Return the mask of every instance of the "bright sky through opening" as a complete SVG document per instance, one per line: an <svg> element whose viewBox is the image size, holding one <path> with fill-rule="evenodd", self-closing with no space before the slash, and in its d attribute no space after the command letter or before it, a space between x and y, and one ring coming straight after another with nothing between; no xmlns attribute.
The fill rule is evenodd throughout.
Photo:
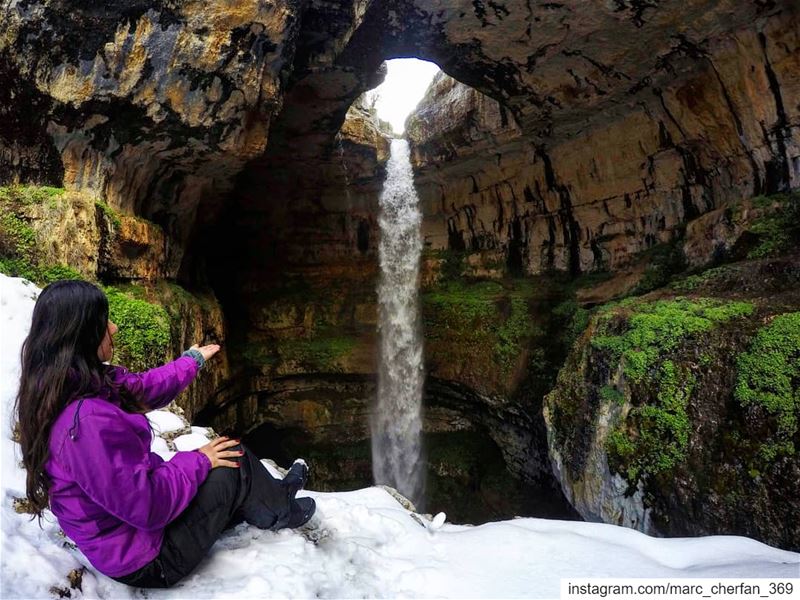
<svg viewBox="0 0 800 600"><path fill-rule="evenodd" d="M375 106L379 118L389 122L397 134L403 134L405 118L412 112L424 95L435 74L439 71L439 67L433 63L412 58L410 59L395 59L387 61L388 72L384 82L374 90L368 92L368 100L373 94L378 93L378 99Z"/></svg>

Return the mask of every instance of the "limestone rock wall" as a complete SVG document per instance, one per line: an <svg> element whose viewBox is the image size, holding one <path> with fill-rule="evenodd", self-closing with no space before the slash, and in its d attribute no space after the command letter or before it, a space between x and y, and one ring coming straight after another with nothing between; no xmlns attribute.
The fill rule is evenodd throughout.
<svg viewBox="0 0 800 600"><path fill-rule="evenodd" d="M585 114L580 127L566 135L533 136L518 123L525 121L505 97L500 103L446 77L438 78L408 124L421 194L425 200L425 238L432 248L499 251L508 265L520 265L527 274L553 269L575 272L624 268L637 253L681 235L686 222L733 200L800 186L800 143L798 17L781 12L747 27L694 42L675 34L671 51L658 56L649 75L623 93L612 110ZM580 52L562 51L561 61L577 55L612 79L625 81L621 62L607 65ZM579 96L599 94L604 86L564 65L578 86L590 86L594 91ZM656 87L653 80L670 72L671 79Z"/></svg>
<svg viewBox="0 0 800 600"><path fill-rule="evenodd" d="M0 74L5 81L0 97L0 182L44 182L94 193L123 213L144 216L158 222L172 239L166 260L171 276L177 274L199 205L213 204L230 188L231 178L248 159L264 151L271 117L281 104L281 73L292 54L297 12L293 2L196 2L179 5L156 1L95 5L64 2L13 2L0 17Z"/></svg>
<svg viewBox="0 0 800 600"><path fill-rule="evenodd" d="M218 300L210 289L188 291L176 282L165 280L165 239L160 227L142 218L120 214L87 193L37 186L0 187L0 271L10 275L28 278L43 286L55 280L80 278L104 287L110 306L110 316L119 326L112 362L139 371L158 366L179 356L182 351L196 343L223 343L223 349L186 392L180 395L179 403L190 418L204 407L228 378L230 373L224 341L227 337L224 316Z"/></svg>

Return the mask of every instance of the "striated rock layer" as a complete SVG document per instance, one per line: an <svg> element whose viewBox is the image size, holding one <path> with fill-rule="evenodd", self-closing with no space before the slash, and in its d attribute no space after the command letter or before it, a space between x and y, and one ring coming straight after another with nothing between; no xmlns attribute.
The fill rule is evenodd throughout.
<svg viewBox="0 0 800 600"><path fill-rule="evenodd" d="M565 48L565 43L540 46L541 55L532 56L531 77L559 63L565 75L544 80L542 120L533 132L524 109L515 110L512 100L497 102L448 77L438 77L407 126L417 166L419 193L425 200L427 238L433 248L499 251L508 266L531 274L557 268L575 273L624 267L635 254L679 236L686 222L731 200L800 186L800 138L798 16L780 12L729 31L716 31L700 36L674 27L665 46L647 46L648 58L631 69L628 64L641 40L614 41L603 35L587 48ZM573 38L572 15L568 10L564 17L566 40ZM656 20L667 8L660 5L642 13ZM586 105L584 112L567 116L575 104ZM649 18L638 26L649 28Z"/></svg>

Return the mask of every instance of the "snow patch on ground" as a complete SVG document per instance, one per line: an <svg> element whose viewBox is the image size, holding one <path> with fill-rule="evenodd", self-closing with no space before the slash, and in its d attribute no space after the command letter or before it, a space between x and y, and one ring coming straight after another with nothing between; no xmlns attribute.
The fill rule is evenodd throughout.
<svg viewBox="0 0 800 600"><path fill-rule="evenodd" d="M748 538L729 536L666 539L650 537L636 531L611 525L525 518L473 527L446 524L440 515L433 522L406 509L383 488L374 487L356 491L334 493L300 492L316 499L318 509L313 530L268 532L243 524L224 533L197 570L170 590L147 590L147 598L339 598L343 597L540 598L558 597L561 577L796 577L800 569L800 554L775 549ZM6 343L0 357L0 383L2 478L2 553L0 568L0 598L52 598L51 588L69 589L68 573L85 568L80 589L70 589L71 598L143 598L143 592L117 583L94 570L81 552L65 539L53 516L47 512L43 530L13 508L14 498L24 497L25 473L19 466L19 446L11 440L12 412L19 374L19 352L27 331L37 290L29 283L0 274L0 338ZM208 429L192 428L192 433L174 439L179 448L190 449L207 443ZM166 459L172 456L164 439L156 436L151 447ZM147 417L161 425L168 420L156 410ZM261 461L274 476L283 476L272 462Z"/></svg>

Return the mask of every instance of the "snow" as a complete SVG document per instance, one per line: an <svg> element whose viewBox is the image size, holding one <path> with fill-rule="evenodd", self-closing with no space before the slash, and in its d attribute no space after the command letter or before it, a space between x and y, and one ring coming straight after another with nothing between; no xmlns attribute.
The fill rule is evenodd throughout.
<svg viewBox="0 0 800 600"><path fill-rule="evenodd" d="M174 439L174 443L177 450L182 451L191 451L206 445L209 441L207 436L195 433L192 433L179 436Z"/></svg>
<svg viewBox="0 0 800 600"><path fill-rule="evenodd" d="M162 410L156 410L147 414L147 417L151 424L153 431L156 433L164 434L183 429L186 426L184 420L176 414Z"/></svg>
<svg viewBox="0 0 800 600"><path fill-rule="evenodd" d="M147 598L261 598L420 597L433 598L558 597L561 577L797 577L800 572L800 554L775 549L748 538L733 536L663 539L611 525L528 518L486 524L476 527L447 524L441 514L432 520L405 510L386 490L374 487L351 492L300 492L316 499L318 508L313 530L268 532L243 524L223 534L198 569L170 590L147 590ZM48 513L42 528L13 509L13 498L24 496L25 473L19 466L19 447L11 439L12 411L19 373L19 351L25 336L37 290L25 281L0 275L0 338L6 343L0 358L0 403L2 407L2 561L0 568L0 598L51 598L50 587L69 588L67 573L86 565L81 590L71 589L71 598L142 598L142 592L115 582L92 569L85 557L65 540L53 516ZM208 431L197 427L180 442L179 447L196 447L206 442ZM167 459L172 455L162 437L154 439L152 448ZM278 471L264 459L264 466L278 477ZM165 416L150 414L151 421L161 423Z"/></svg>

